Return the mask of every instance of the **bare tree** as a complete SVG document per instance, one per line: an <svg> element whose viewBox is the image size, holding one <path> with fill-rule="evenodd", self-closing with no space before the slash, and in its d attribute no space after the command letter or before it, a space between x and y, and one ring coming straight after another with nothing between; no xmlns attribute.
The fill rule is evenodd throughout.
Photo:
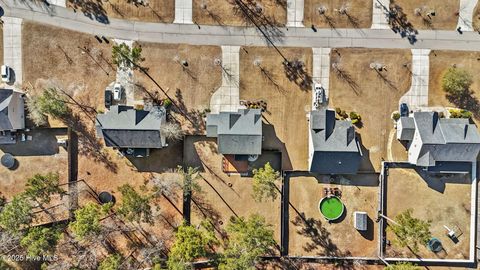
<svg viewBox="0 0 480 270"><path fill-rule="evenodd" d="M172 122L168 122L163 125L162 125L160 129L161 135L168 139L169 140L176 141L181 140L184 134L179 124Z"/></svg>
<svg viewBox="0 0 480 270"><path fill-rule="evenodd" d="M37 126L42 126L46 124L47 124L47 117L42 111L38 104L36 96L32 95L27 95L25 100L25 104L27 108L28 112L28 113L27 117Z"/></svg>

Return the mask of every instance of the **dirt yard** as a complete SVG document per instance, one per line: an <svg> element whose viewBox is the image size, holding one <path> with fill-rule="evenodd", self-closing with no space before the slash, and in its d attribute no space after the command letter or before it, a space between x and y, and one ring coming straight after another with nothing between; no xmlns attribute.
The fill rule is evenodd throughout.
<svg viewBox="0 0 480 270"><path fill-rule="evenodd" d="M253 101L261 99L267 102L267 112L263 114L269 128L264 129L265 137L263 144L263 149L277 149L283 152L283 169L306 170L308 161L308 124L306 115L311 109L311 84L302 85L302 81L311 81L312 59L312 49L288 48L281 48L282 53L290 60L297 59L304 63L305 68L302 74L307 76L302 79L291 80L287 78L285 69L282 64L283 58L272 48L247 47L240 51L240 99Z"/></svg>
<svg viewBox="0 0 480 270"><path fill-rule="evenodd" d="M470 175L458 175L438 177L427 176L420 172L410 169L390 169L387 180L387 216L392 218L409 208L413 208L413 216L431 221L431 228L432 236L437 238L441 241L445 251L435 254L428 250L425 246L421 246L418 255L423 258L431 258L468 259L469 253L470 235L471 185ZM404 257L414 258L415 256L406 248L402 249L393 245L387 249L387 256ZM459 241L457 244L447 237L444 225L456 231L458 234L463 233L458 237ZM387 231L387 239L391 240L395 237L391 232Z"/></svg>
<svg viewBox="0 0 480 270"><path fill-rule="evenodd" d="M410 89L411 76L408 69L402 65L411 63L411 54L409 50L372 49L334 49L331 53L330 94L330 102L329 107L334 108L338 107L348 112L355 111L361 115L363 126L357 129L363 146L364 161L361 165L360 170L369 171L374 170L379 172L382 159L387 159L387 149L389 133L393 127L393 123L391 119L391 113L398 109L399 98ZM379 63L387 69L379 72L370 68L370 63Z"/></svg>
<svg viewBox="0 0 480 270"><path fill-rule="evenodd" d="M479 63L480 57L480 52L447 51L439 51L435 50L430 53L430 68L429 91L429 106L441 106L462 107L477 113L477 121L478 119L478 114L480 111L480 104L478 100L480 97L480 78L474 75L480 73L480 67ZM468 99L465 104L459 103L454 103L450 102L442 88L442 83L441 83L444 73L453 65L466 70L473 76L473 83L470 89L473 93L472 97Z"/></svg>
<svg viewBox="0 0 480 270"><path fill-rule="evenodd" d="M84 103L99 109L104 108L104 88L115 79L116 72L111 62L111 44L98 43L94 37L89 35L49 26L24 21L22 32L22 50L24 59L35 59L35 61L23 61L23 84L28 87L33 86L40 92L44 86L57 86L62 88Z"/></svg>
<svg viewBox="0 0 480 270"><path fill-rule="evenodd" d="M108 24L110 18L115 18L129 20L133 20L151 22L160 22L171 23L174 21L175 9L175 0L145 0L143 5L133 3L136 1L110 0L105 1L95 0L79 0L75 5L73 0L67 0L67 7L75 10L78 12L83 12L86 16L101 22Z"/></svg>
<svg viewBox="0 0 480 270"><path fill-rule="evenodd" d="M202 178L197 181L201 187L201 191L194 194L191 206L192 208L192 223L197 224L206 218L210 218L221 235L230 217L235 215L247 217L253 214L258 214L264 217L267 223L272 225L272 229L274 229L276 242L280 243L280 194L275 201L268 200L260 203L253 200L252 178L235 175L229 176L222 172L221 165L222 155L217 153L217 147L215 141L207 141L201 140L189 143L186 153L190 156L193 155L198 155L198 161L191 162L201 162L203 171ZM196 159L190 157L189 160Z"/></svg>
<svg viewBox="0 0 480 270"><path fill-rule="evenodd" d="M414 28L418 30L423 29L452 30L456 29L458 18L457 12L459 12L460 6L460 0L446 0L442 1L432 0L392 0L390 6L391 8L396 5L400 7L410 23L412 24ZM427 13L429 13L434 11L435 15L429 17Z"/></svg>
<svg viewBox="0 0 480 270"><path fill-rule="evenodd" d="M65 183L67 180L67 153L64 148L58 147L55 135L60 133L53 130L37 130L26 133L32 137L32 141L19 142L14 145L0 145L0 154L9 153L13 155L17 162L14 170L10 170L0 165L0 191L7 199L11 199L15 195L23 191L28 178L38 173L43 174L50 172L58 172L60 177L60 183Z"/></svg>
<svg viewBox="0 0 480 270"><path fill-rule="evenodd" d="M372 21L372 0L305 0L304 19L304 24L307 28L313 25L318 28L370 28ZM339 10L346 7L346 14L339 14ZM319 9L324 11L321 15Z"/></svg>
<svg viewBox="0 0 480 270"><path fill-rule="evenodd" d="M480 31L480 3L477 3L477 4L474 10L472 21L473 27L475 30L476 31Z"/></svg>
<svg viewBox="0 0 480 270"><path fill-rule="evenodd" d="M250 21L247 22L240 14L235 12L234 5L229 2L231 1L205 0L193 0L193 21L199 24L222 25L231 25L240 26L251 25ZM283 1L273 0L259 0L256 1L263 10L262 14L264 15L266 20L276 26L283 26L286 22L286 1L282 4L278 3Z"/></svg>
<svg viewBox="0 0 480 270"><path fill-rule="evenodd" d="M209 108L211 95L220 87L222 78L222 71L220 66L215 65L215 59L222 59L221 47L211 46L201 46L179 45L146 43L142 43L142 54L145 58L143 65L149 69L148 72L167 92L169 96L175 99L176 103L184 112L188 112L192 120L201 127L203 120L203 112ZM160 91L148 77L135 70L135 77L139 84L149 91L153 92ZM190 133L203 133L203 130L190 129ZM182 66L182 61L187 61L188 67ZM135 96L141 96L142 92Z"/></svg>
<svg viewBox="0 0 480 270"><path fill-rule="evenodd" d="M331 184L327 176L318 179L311 177L290 177L290 182L289 239L289 255L308 256L327 256L332 257L336 256L373 257L377 255L378 242L377 238L378 232L377 224L374 223L378 201L378 175L374 174L370 175L361 175L349 176ZM319 210L319 202L324 196L324 188L334 188L338 188L342 191L341 199L345 206L345 214L338 221L330 223L323 217ZM354 228L353 215L355 211L363 211L368 213L368 231L360 232ZM340 185L334 183L345 183Z"/></svg>

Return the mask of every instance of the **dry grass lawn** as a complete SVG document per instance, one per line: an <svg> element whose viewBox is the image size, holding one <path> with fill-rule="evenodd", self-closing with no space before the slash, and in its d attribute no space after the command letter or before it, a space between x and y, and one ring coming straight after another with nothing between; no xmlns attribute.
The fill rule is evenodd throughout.
<svg viewBox="0 0 480 270"><path fill-rule="evenodd" d="M480 78L474 75L480 73L480 67L479 63L480 57L480 52L448 51L439 51L435 50L430 53L430 67L429 90L429 106L436 106L461 107L468 109L477 114L476 120L478 121L478 113L480 113L480 107L478 99L480 96ZM472 91L473 95L468 105L463 105L459 103L455 104L451 102L447 99L446 93L442 88L442 79L446 71L453 66L467 70L473 77L473 83L470 89Z"/></svg>
<svg viewBox="0 0 480 270"><path fill-rule="evenodd" d="M338 72L332 66L330 77L330 102L329 107L334 108L339 107L347 112L354 111L362 116L363 127L357 128L363 147L364 162L359 169L370 171L374 168L377 173L380 169L382 159L387 159L387 146L389 133L393 127L393 123L390 117L392 112L398 109L398 102L401 96L409 90L411 80L411 76L407 68L403 67L403 63L411 63L411 54L409 50L372 49L338 49L331 52L331 63L337 65ZM385 65L387 70L378 73L369 67L371 63L379 63Z"/></svg>
<svg viewBox="0 0 480 270"><path fill-rule="evenodd" d="M97 20L106 22L111 18L151 22L158 22L171 23L174 21L175 9L175 0L146 0L147 5L134 4L134 1L116 0L109 0L105 1L97 0L79 0L75 6L72 0L67 0L67 7L76 10L79 12L84 12L85 15Z"/></svg>
<svg viewBox="0 0 480 270"><path fill-rule="evenodd" d="M304 21L304 26L309 27L312 25L319 28L370 28L372 21L372 12L373 8L372 6L373 0L305 0ZM334 9L338 10L342 8L347 8L347 14L342 16L339 12ZM318 9L322 7L327 10L321 16Z"/></svg>
<svg viewBox="0 0 480 270"><path fill-rule="evenodd" d="M240 51L240 100L255 100L262 99L267 102L267 112L262 115L267 123L273 125L271 129L273 134L265 134L264 149L277 149L282 151L283 169L306 170L308 161L308 123L305 115L311 110L311 96L310 85L304 91L300 85L302 80L290 81L286 76L285 70L282 64L283 59L273 48L255 47L247 47ZM281 48L282 52L289 60L297 59L304 62L306 74L311 77L312 63L312 49L292 48ZM253 65L256 60L261 66Z"/></svg>
<svg viewBox="0 0 480 270"><path fill-rule="evenodd" d="M254 214L258 214L264 217L267 223L272 225L275 238L278 244L280 243L280 194L275 201L267 200L263 202L255 202L253 198L252 178L235 175L229 176L222 172L221 165L222 155L218 153L216 143L211 141L196 141L193 146L193 151L197 153L203 165L204 172L202 174L202 178L197 181L201 188L201 192L195 192L192 201L192 224L198 224L208 217L213 223L218 233L223 233L230 217L237 215L239 216L248 217Z"/></svg>
<svg viewBox="0 0 480 270"><path fill-rule="evenodd" d="M476 7L475 7L472 19L473 28L477 31L480 31L480 3L477 3Z"/></svg>
<svg viewBox="0 0 480 270"><path fill-rule="evenodd" d="M200 114L209 107L211 95L220 87L222 78L222 71L220 66L215 65L215 59L222 59L222 55L221 48L216 46L198 46L167 44L145 43L141 43L142 49L142 55L146 58L142 65L149 68L148 72L167 92L170 97L174 98L184 112L188 112L192 120L200 125L203 120ZM151 92L160 91L150 79L139 71L135 71L135 77L139 84L143 86L147 90ZM184 59L188 63L188 67L183 67L181 63ZM201 132L190 129L190 133ZM143 92L139 92L136 96L141 96Z"/></svg>
<svg viewBox="0 0 480 270"><path fill-rule="evenodd" d="M407 17L408 20L416 30L423 29L450 30L456 29L458 18L456 14L460 8L460 0L446 0L442 1L432 0L395 0L391 2L391 7L397 5L402 8L403 12ZM432 11L435 11L435 16L431 16L430 20L425 14ZM415 15L415 9L420 9L422 16Z"/></svg>
<svg viewBox="0 0 480 270"><path fill-rule="evenodd" d="M311 177L291 177L290 183L289 238L289 254L296 256L319 256L340 257L344 256L363 257L375 257L377 253L378 239L377 241L378 229L375 221L378 198L378 175L372 174L370 175L358 175L345 177L351 181L351 185L344 185L330 184L327 176L318 179ZM324 196L324 187L328 188L338 187L342 192L341 199L345 206L345 215L339 221L330 223L322 216L318 208L319 202ZM353 215L354 211L362 211L367 212L369 219L367 232L361 233L354 228Z"/></svg>
<svg viewBox="0 0 480 270"><path fill-rule="evenodd" d="M222 0L223 1L215 0L193 0L193 21L199 24L222 25L226 25L243 26L247 24L244 18L238 14L236 14L234 8L233 10L234 5L230 3L234 1ZM286 21L286 0L284 4L279 4L280 0L259 0L257 1L263 9L263 13L268 20L277 26L285 25ZM202 8L202 4L206 5L206 8Z"/></svg>
<svg viewBox="0 0 480 270"><path fill-rule="evenodd" d="M32 86L41 91L43 86L48 85L55 85L60 87L71 94L84 103L97 108L104 108L104 91L106 86L110 83L115 80L116 72L111 62L111 46L104 43L99 44L93 36L63 29L29 22L24 22L22 32L22 45L23 59L36 59L33 61L23 61L23 82L24 86ZM90 53L81 53L84 46L88 49Z"/></svg>
<svg viewBox="0 0 480 270"><path fill-rule="evenodd" d="M390 169L387 181L387 216L392 218L409 208L413 209L413 216L419 218L426 220L431 220L430 232L432 232L432 236L437 238L441 241L445 251L436 255L430 251L424 246L419 247L419 251L418 255L423 258L432 258L467 259L469 255L470 234L471 184L470 175L458 175L438 177L420 175L418 171L411 169ZM416 257L406 248L400 248L393 245L387 249L386 256L393 257ZM454 244L452 240L447 237L444 225L457 231L457 233L464 232L459 238L459 243ZM387 239L392 240L395 236L389 231L387 231Z"/></svg>

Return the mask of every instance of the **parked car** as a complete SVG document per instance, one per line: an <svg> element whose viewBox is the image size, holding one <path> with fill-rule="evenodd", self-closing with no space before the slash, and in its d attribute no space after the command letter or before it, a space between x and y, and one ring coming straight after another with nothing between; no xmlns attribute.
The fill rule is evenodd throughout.
<svg viewBox="0 0 480 270"><path fill-rule="evenodd" d="M324 89L322 85L318 83L315 83L314 86L315 97L315 101L321 104L325 101L325 94Z"/></svg>
<svg viewBox="0 0 480 270"><path fill-rule="evenodd" d="M113 91L113 99L117 101L120 101L122 97L123 93L123 88L121 84L117 83L115 83Z"/></svg>
<svg viewBox="0 0 480 270"><path fill-rule="evenodd" d="M409 109L407 104L406 103L402 103L400 106L400 113L401 117L408 117L409 113Z"/></svg>
<svg viewBox="0 0 480 270"><path fill-rule="evenodd" d="M2 65L1 68L1 74L2 80L3 82L7 82L7 83L11 81L11 76L10 67L9 67L6 65Z"/></svg>
<svg viewBox="0 0 480 270"><path fill-rule="evenodd" d="M108 110L112 104L112 98L113 96L111 91L109 90L105 90L105 106Z"/></svg>

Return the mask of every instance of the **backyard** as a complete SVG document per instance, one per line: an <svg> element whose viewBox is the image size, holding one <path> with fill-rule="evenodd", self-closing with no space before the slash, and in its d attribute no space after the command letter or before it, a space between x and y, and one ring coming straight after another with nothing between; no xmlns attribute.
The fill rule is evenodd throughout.
<svg viewBox="0 0 480 270"><path fill-rule="evenodd" d="M390 8L396 6L402 13L406 15L407 20L412 24L414 29L421 30L421 29L450 30L456 29L458 18L457 12L459 12L460 4L460 0L445 0L441 1L433 0L391 0Z"/></svg>
<svg viewBox="0 0 480 270"><path fill-rule="evenodd" d="M304 25L307 27L313 26L320 28L370 28L372 21L372 12L373 8L371 4L375 1L369 0L305 0L304 17ZM344 15L339 12L341 9L345 10Z"/></svg>
<svg viewBox="0 0 480 270"><path fill-rule="evenodd" d="M221 25L228 25L243 26L252 24L249 20L242 16L240 10L235 10L233 4L229 1L207 0L193 0L193 21L198 24ZM278 0L260 0L255 1L262 10L262 17L266 23L270 23L273 26L283 26L286 22L286 1ZM247 0L242 2L248 2Z"/></svg>
<svg viewBox="0 0 480 270"><path fill-rule="evenodd" d="M329 176L311 177L290 177L290 198L289 216L289 255L296 256L360 257L376 257L378 250L378 230L377 225L374 221L377 215L378 191L378 175L374 174L360 174L362 175L340 176L332 182ZM345 211L338 221L328 222L319 211L319 202L325 195L325 189L338 188L341 192L340 198L345 207ZM359 232L354 227L353 217L355 210L368 213L367 231Z"/></svg>
<svg viewBox="0 0 480 270"><path fill-rule="evenodd" d="M297 170L306 170L308 161L308 123L306 115L311 109L311 90L312 49L282 48L282 54L291 61L295 59L304 64L302 68L295 71L292 78L291 70L286 70L282 64L284 59L272 48L244 47L240 52L240 99L251 101L264 100L267 104L267 109L263 116L267 127L263 129L265 138L262 148L282 150L283 170L289 170L293 168Z"/></svg>
<svg viewBox="0 0 480 270"><path fill-rule="evenodd" d="M201 176L197 181L202 191L195 192L192 198L191 207L192 224L198 224L203 220L209 218L216 228L217 233L221 236L230 217L235 216L240 216L247 217L254 214L258 214L264 217L267 223L272 225L274 232L275 240L280 244L280 193L274 201L268 200L261 202L256 202L253 198L252 178L238 175L228 175L222 172L222 155L217 153L216 143L211 140L188 138L185 152L188 156L186 160L188 164L193 166L197 165L201 170ZM280 186L280 181L277 181L277 185Z"/></svg>
<svg viewBox="0 0 480 270"><path fill-rule="evenodd" d="M362 124L357 128L363 148L362 150L364 158L360 168L361 171L379 171L382 159L387 159L388 155L387 147L389 135L393 127L393 122L391 118L391 113L398 109L398 100L409 90L411 79L410 70L403 65L411 63L411 54L409 50L371 49L333 49L331 53L330 89L331 89L329 98L330 102L329 107L334 108L340 108L348 112L354 111L360 114L362 118ZM381 72L369 67L373 63L382 66Z"/></svg>
<svg viewBox="0 0 480 270"><path fill-rule="evenodd" d="M173 22L175 13L175 0L155 0L133 1L111 0L104 1L98 0L67 0L67 7L81 12L86 16L103 23L109 24L109 18L113 18L151 22L162 22L169 23Z"/></svg>
<svg viewBox="0 0 480 270"><path fill-rule="evenodd" d="M401 248L394 245L387 246L386 257L406 257L413 258L417 255L422 258L463 259L468 259L469 255L470 237L471 193L471 183L470 174L464 175L456 174L437 176L425 174L422 170L395 168L389 170L386 185L386 215L391 218L408 209L413 209L413 217L431 221L430 229L432 236L438 238L442 243L444 250L436 254L428 250L426 246L420 245L418 254L414 254L407 248ZM457 233L459 242L455 244L446 234L445 225ZM395 237L391 231L387 230L387 240L391 241Z"/></svg>

